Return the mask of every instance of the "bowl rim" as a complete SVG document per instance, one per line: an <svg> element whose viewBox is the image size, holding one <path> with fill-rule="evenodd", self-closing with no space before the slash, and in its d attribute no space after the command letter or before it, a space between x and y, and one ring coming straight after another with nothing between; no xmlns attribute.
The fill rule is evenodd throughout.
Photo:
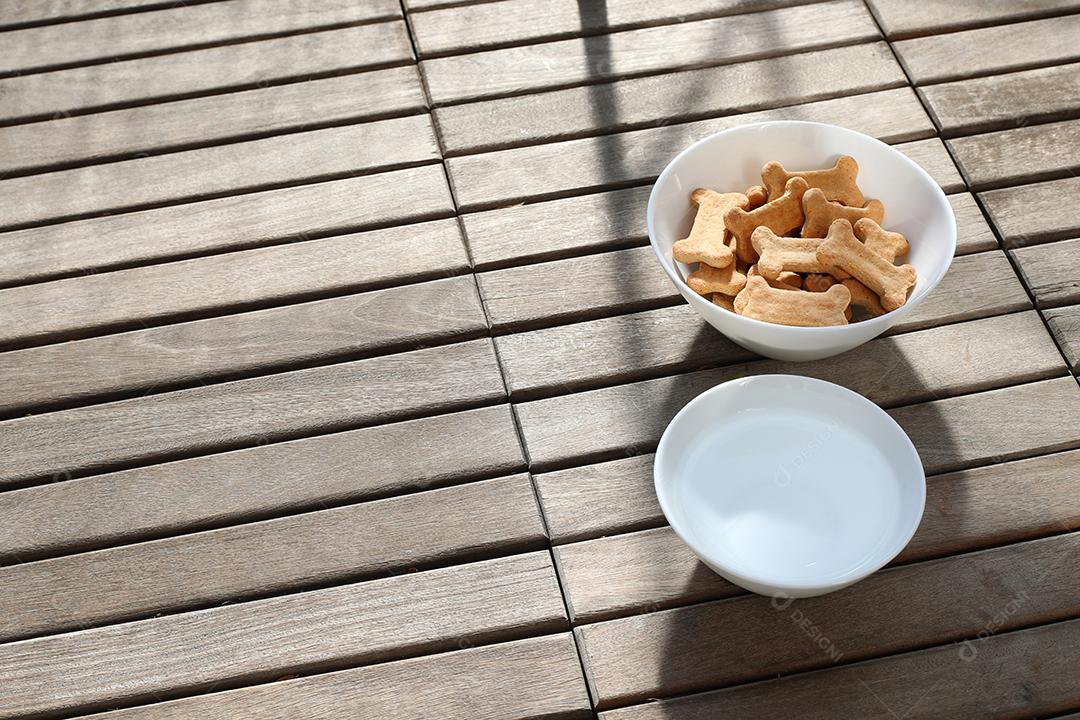
<svg viewBox="0 0 1080 720"><path fill-rule="evenodd" d="M674 532L698 557L738 584L745 583L771 589L773 593L817 591L840 588L858 581L878 571L896 557L908 544L920 525L925 511L926 493L926 473L920 457L910 438L900 425L882 408L857 392L838 384L807 376L778 373L767 373L725 381L702 392L680 409L667 425L660 439L654 457L653 471L654 489L663 515ZM666 489L674 480L662 480L660 469L662 457L669 453L675 426L698 405L713 401L716 396L745 389L749 385L756 383L790 382L792 378L820 387L830 392L845 396L862 404L896 431L905 452L909 454L919 472L918 481L913 480L918 498L918 510L911 515L910 527L900 534L898 542L883 552L879 560L861 569L803 581L783 581L732 568L705 552L689 533L682 531L673 517L673 500ZM798 406L800 394L790 394L793 404Z"/></svg>
<svg viewBox="0 0 1080 720"><path fill-rule="evenodd" d="M938 196L950 218L949 249L947 259L935 276L929 278L925 291L898 308L875 317L851 324L828 326L796 326L777 324L743 316L726 310L718 306L710 307L708 312L724 313L722 317L735 323L744 323L750 333L755 328L782 329L793 334L821 335L831 333L837 334L852 328L866 328L881 325L879 333L891 326L899 317L917 305L936 288L950 268L956 254L957 230L955 215L946 195L937 182L921 166L887 143L867 134L834 124L799 120L770 120L737 125L708 135L696 141L682 150L670 160L654 182L647 202L646 221L650 244L662 269L684 297L688 293L706 300L688 286L676 270L674 258L670 264L659 246L655 229L656 205L658 201L658 189L674 171L679 161L718 137L752 128L764 128L796 125L829 128L860 137L887 150L888 154L898 161L909 166ZM703 308L698 306L697 311L701 312Z"/></svg>

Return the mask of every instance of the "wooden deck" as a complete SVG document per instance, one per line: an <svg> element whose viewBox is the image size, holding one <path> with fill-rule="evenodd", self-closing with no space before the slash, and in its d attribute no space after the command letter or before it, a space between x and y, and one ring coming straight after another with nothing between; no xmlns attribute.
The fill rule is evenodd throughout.
<svg viewBox="0 0 1080 720"><path fill-rule="evenodd" d="M985 2L882 0L406 0L4 0L0 27L0 718L87 717L115 720L363 718L686 720L713 718L1080 718L1080 705L1080 61L1080 1ZM892 143L927 169L947 192L959 219L958 257L939 289L897 329L842 357L797 366L758 358L712 331L683 304L647 248L643 209L652 180L678 149L715 130L769 117L839 122ZM651 487L651 453L666 422L690 397L732 376L787 371L841 382L885 407L913 438L929 475L926 514L916 538L891 567L838 594L787 605L745 593L706 570L665 525Z"/></svg>

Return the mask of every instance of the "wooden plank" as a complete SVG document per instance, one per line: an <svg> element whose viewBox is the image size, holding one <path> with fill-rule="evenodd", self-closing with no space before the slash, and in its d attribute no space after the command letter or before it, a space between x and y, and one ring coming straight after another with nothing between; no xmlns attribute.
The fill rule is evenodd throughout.
<svg viewBox="0 0 1080 720"><path fill-rule="evenodd" d="M746 123L779 119L794 119L844 124L888 142L898 142L923 138L933 134L932 124L912 90L901 88L864 95L815 102L802 105L729 116L684 124L505 150L477 155L450 158L446 162L461 210L468 211L508 205L527 199L545 199L595 189L646 182L656 177L674 155L697 140L715 132Z"/></svg>
<svg viewBox="0 0 1080 720"><path fill-rule="evenodd" d="M175 0L37 0L36 2L12 4L5 8L4 16L0 20L0 28L18 27L26 25L52 23L134 12L175 7ZM193 4L204 0L189 0L187 4Z"/></svg>
<svg viewBox="0 0 1080 720"><path fill-rule="evenodd" d="M899 41L893 45L913 82L920 85L1071 62L1080 59L1080 49L1072 39L1080 32L1080 14L1076 14L954 33Z"/></svg>
<svg viewBox="0 0 1080 720"><path fill-rule="evenodd" d="M435 716L448 720L528 720L535 717L556 720L582 720L593 717L574 642L570 634L562 634L533 638L308 677L89 716L88 720L186 720L209 717L257 717L263 720L294 720L298 711L311 718L367 717L388 720L421 720Z"/></svg>
<svg viewBox="0 0 1080 720"><path fill-rule="evenodd" d="M437 164L373 175L256 193L8 232L1 235L6 261L0 265L0 285L47 279L209 253L283 243L450 215L454 210L444 173Z"/></svg>
<svg viewBox="0 0 1080 720"><path fill-rule="evenodd" d="M4 151L0 159L0 173L18 173L107 160L127 159L133 156L260 136L273 133L309 129L314 125L337 124L421 111L425 103L416 68L407 66L152 105L113 111L105 114L64 117L51 121L0 128L0 143ZM356 102L357 96L366 99L361 105Z"/></svg>
<svg viewBox="0 0 1080 720"><path fill-rule="evenodd" d="M476 270L486 270L502 267L524 261L543 261L590 251L621 249L625 246L644 243L647 239L646 217L645 210L652 186L643 186L461 215L462 222Z"/></svg>
<svg viewBox="0 0 1080 720"><path fill-rule="evenodd" d="M956 258L940 285L903 319L890 329L886 334L894 334L951 322L959 322L1027 309L1031 307L1030 299L1007 257L999 250ZM986 292L987 287L995 287L995 293Z"/></svg>
<svg viewBox="0 0 1080 720"><path fill-rule="evenodd" d="M1080 165L1076 158L1080 152L1080 120L1072 120L953 139L948 142L972 188L978 190L1052 179L1068 175L1072 176Z"/></svg>
<svg viewBox="0 0 1080 720"><path fill-rule="evenodd" d="M890 414L906 431L918 449L927 472L946 472L981 463L995 463L1037 452L1047 452L1074 448L1080 443L1075 431L1080 425L1080 405L1076 382L1070 377L1040 382L892 410ZM1009 417L1016 423L1025 422L1028 428L1022 429L1011 423L1002 428L1000 417Z"/></svg>
<svg viewBox="0 0 1080 720"><path fill-rule="evenodd" d="M909 431L928 472L942 472L988 461L999 462L1018 454L1066 449L1080 442L1077 432L1080 390L1071 378L1053 380L895 409L891 414ZM532 467L538 471L653 450L665 426L684 403L723 380L737 376L734 367L635 383L520 404L516 408ZM886 406L969 390L959 384L951 386L918 374L920 365L927 362L898 351L896 342L908 336L877 339L839 361L812 366L800 364L796 371L847 386ZM1053 347L1043 350L1044 378L1065 370ZM859 375L850 363L871 359L879 363L875 371ZM1003 426L998 412L1029 424L1023 427ZM881 361L897 379L906 374L913 380L898 384L882 370ZM967 377L966 381L983 388L984 378ZM1013 381L1004 370L999 384ZM764 361L753 368L763 371L771 365ZM917 347L922 337L910 342ZM1016 370L1026 375L1026 367Z"/></svg>
<svg viewBox="0 0 1080 720"><path fill-rule="evenodd" d="M929 0L919 3L911 3L904 0L869 0L869 4L889 39L901 39L925 34L949 32L1005 22L1038 18L1080 9L1080 4L1074 0L1027 0L1023 2L999 3L958 3L947 0Z"/></svg>
<svg viewBox="0 0 1080 720"><path fill-rule="evenodd" d="M416 12L409 17L419 54L423 57L518 44L531 43L709 18L768 10L799 4L806 0L688 0L672 6L640 0L608 0L601 9L578 4L576 0L551 0L547 2L532 0L508 0L504 2L476 4L450 8L433 8L431 12Z"/></svg>
<svg viewBox="0 0 1080 720"><path fill-rule="evenodd" d="M1080 109L1080 62L1053 67L1043 68L929 86L920 90L943 135L950 136L1019 127L1029 124L1056 120L1075 115Z"/></svg>
<svg viewBox="0 0 1080 720"><path fill-rule="evenodd" d="M1080 371L1080 304L1068 307L1046 310L1043 314L1052 333L1060 347L1064 356L1074 372Z"/></svg>
<svg viewBox="0 0 1080 720"><path fill-rule="evenodd" d="M181 7L16 30L5 35L7 51L0 60L0 73L4 74L51 69L93 62L107 62L139 56L292 33L401 17L400 6L392 0L372 0L363 4L343 0L321 0L317 2L285 2L281 0L257 0L245 2L208 3L191 7Z"/></svg>
<svg viewBox="0 0 1080 720"><path fill-rule="evenodd" d="M186 319L209 313L263 307L271 304L355 291L467 271L468 261L456 222L450 219L419 225L412 225L224 254L0 290L0 302L5 308L4 324L0 327L0 345L12 346L82 337L104 331L145 327L147 323ZM155 303L146 303L147 292L155 293Z"/></svg>
<svg viewBox="0 0 1080 720"><path fill-rule="evenodd" d="M594 134L711 116L765 109L903 85L906 81L892 53L884 43L873 43L709 68L490 101L434 109L448 155L525 144L536 144L586 134ZM841 72L846 65L855 72Z"/></svg>
<svg viewBox="0 0 1080 720"><path fill-rule="evenodd" d="M601 314L638 309L676 302L679 296L671 282L661 270L651 247L642 247L579 258L573 258L477 274L480 292L493 329L500 331L517 330L538 324L594 317Z"/></svg>
<svg viewBox="0 0 1080 720"><path fill-rule="evenodd" d="M678 293L659 267L651 246L622 250L476 274L491 326L498 332L514 332L558 323L577 322L618 312L625 312L678 303ZM954 322L1030 308L1030 300L1004 253L994 251L957 258L941 283L921 304L890 331L896 333L946 322ZM591 343L572 331L575 336L573 343ZM985 288L992 283L997 293L986 293Z"/></svg>
<svg viewBox="0 0 1080 720"><path fill-rule="evenodd" d="M897 149L901 151L926 171L941 187L947 193L956 193L966 189L964 181L943 142L938 138L927 139L898 145Z"/></svg>
<svg viewBox="0 0 1080 720"><path fill-rule="evenodd" d="M509 407L503 405L256 447L0 493L0 562L15 562L177 534L443 486L479 477L489 477L523 470L525 463Z"/></svg>
<svg viewBox="0 0 1080 720"><path fill-rule="evenodd" d="M963 192L947 196L955 216L957 225L957 245L956 256L998 249L998 241L982 212L971 193Z"/></svg>
<svg viewBox="0 0 1080 720"><path fill-rule="evenodd" d="M516 401L548 395L567 393L595 387L758 359L755 355L730 341L710 326L689 306L683 304L673 307L505 336L495 340L510 391ZM1024 319L1001 319L1002 323L1020 323L1010 326L1010 331L1044 335L1035 314L1026 314ZM937 325L948 312L943 309L939 313L918 318L909 327L920 327L926 321ZM954 330L941 330L940 334L950 333L953 338L965 337L969 329L961 327ZM1003 257L996 267L1011 271ZM1015 295L1026 299L1022 288L1016 288ZM976 274L984 283L987 275ZM992 327L993 320L981 324Z"/></svg>
<svg viewBox="0 0 1080 720"><path fill-rule="evenodd" d="M979 193L979 197L1003 240L1005 247L1012 248L1073 237L1080 235L1080 210L1075 203L1061 202L1062 197L1074 197L1080 190L1080 177L1070 177L1064 179Z"/></svg>
<svg viewBox="0 0 1080 720"><path fill-rule="evenodd" d="M0 460L0 486L113 468L119 465L164 460L323 433L395 419L407 414L455 409L505 398L505 391L490 340L476 340L460 344L272 375L5 421L0 424L0 443L9 449Z"/></svg>
<svg viewBox="0 0 1080 720"><path fill-rule="evenodd" d="M1036 304L1041 308L1056 307L1080 302L1080 239L1022 248L1012 251L1023 280L1035 298Z"/></svg>
<svg viewBox="0 0 1080 720"><path fill-rule="evenodd" d="M9 415L30 409L85 402L149 391L156 392L280 370L306 364L325 363L441 343L453 338L466 339L486 333L487 325L472 276L462 276L331 299L8 352L0 366L0 415Z"/></svg>
<svg viewBox="0 0 1080 720"><path fill-rule="evenodd" d="M536 262L601 250L613 250L647 242L645 211L651 186L642 186L461 215L476 270L488 270L526 261ZM996 249L998 242L970 193L961 193L948 196L958 223L957 255ZM957 172L950 159L940 172L946 178Z"/></svg>
<svg viewBox="0 0 1080 720"><path fill-rule="evenodd" d="M926 509L916 535L895 561L905 563L1023 541L1080 528L1080 452L1074 451L934 477L928 481ZM558 546L555 555L573 623L580 624L722 598L747 593L709 570L670 528L665 527Z"/></svg>
<svg viewBox="0 0 1080 720"><path fill-rule="evenodd" d="M689 305L682 304L671 307L499 337L494 340L512 398L522 400L553 394L563 394L601 385L638 380L754 359L756 355L731 341L708 325Z"/></svg>
<svg viewBox="0 0 1080 720"><path fill-rule="evenodd" d="M8 227L213 197L291 184L304 184L386 169L438 161L439 153L430 119L426 114L393 119L269 138L5 180L0 185L0 209L4 226Z"/></svg>
<svg viewBox="0 0 1080 720"><path fill-rule="evenodd" d="M423 60L419 63L433 101L438 104L517 94L525 92L685 68L755 59L794 51L878 39L879 32L864 4L850 0L834 0L817 4L668 25L462 55ZM680 52L669 52L676 43Z"/></svg>
<svg viewBox="0 0 1080 720"><path fill-rule="evenodd" d="M653 482L653 454L622 458L608 462L534 475L534 480L552 543L559 544L588 539L613 532L625 532L659 526L665 522L656 497Z"/></svg>
<svg viewBox="0 0 1080 720"><path fill-rule="evenodd" d="M546 547L546 535L528 475L508 477L138 544L0 568L0 585L10 590L0 595L0 642L251 599L436 566Z"/></svg>
<svg viewBox="0 0 1080 720"><path fill-rule="evenodd" d="M1000 720L1018 717L1049 717L1061 708L1076 706L1079 702L1074 649L1080 641L1080 621L1074 620L987 637L961 646L950 645L816 672L770 680L741 687L640 705L602 713L602 720L692 720L735 716L749 720L763 720L781 717L798 717L807 720L831 720L838 717L855 717L879 720L900 717L910 720L926 720L943 717L975 717Z"/></svg>
<svg viewBox="0 0 1080 720"><path fill-rule="evenodd" d="M225 90L250 88L262 84L304 79L323 74L409 63L412 57L412 50L403 21L395 21L252 42L37 74L0 79L0 94L7 100L0 109L0 122L22 121L89 112Z"/></svg>
<svg viewBox="0 0 1080 720"><path fill-rule="evenodd" d="M599 709L745 682L833 665L839 657L848 662L976 637L981 631L1006 631L1026 625L1073 618L1080 609L1080 577L1064 570L1071 566L1069 555L1080 551L1080 534L1074 533L882 571L839 593L802 600L793 605L758 596L748 596L585 626L575 630L587 676ZM799 625L806 618L813 630Z"/></svg>
<svg viewBox="0 0 1080 720"><path fill-rule="evenodd" d="M0 662L5 678L5 701L0 717L80 712L195 692L213 687L218 689L270 680L286 674L305 674L460 648L463 643L479 644L565 629L565 612L549 554L545 551L172 616L54 636L0 646Z"/></svg>

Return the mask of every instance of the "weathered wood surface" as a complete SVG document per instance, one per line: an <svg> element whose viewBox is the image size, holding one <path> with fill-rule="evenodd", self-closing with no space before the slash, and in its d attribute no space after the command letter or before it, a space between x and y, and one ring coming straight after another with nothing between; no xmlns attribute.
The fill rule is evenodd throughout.
<svg viewBox="0 0 1080 720"><path fill-rule="evenodd" d="M12 4L5 8L4 16L0 20L0 27L4 28L53 23L135 12L170 8L175 6L175 0L37 0L37 2ZM222 0L207 0L212 2Z"/></svg>
<svg viewBox="0 0 1080 720"><path fill-rule="evenodd" d="M837 717L856 717L871 720L888 720L900 717L912 720L930 720L943 717L975 717L999 720L1018 717L1051 716L1074 720L1078 715L1057 716L1059 709L1080 704L1076 673L1075 648L1080 641L1080 621L1073 620L1040 627L994 635L957 646L953 644L816 672L769 680L746 686L646 704L600 713L602 720L699 720L735 716L749 720L771 720L778 717L799 717L808 720L832 720Z"/></svg>
<svg viewBox="0 0 1080 720"><path fill-rule="evenodd" d="M9 346L76 338L105 331L145 327L147 323L190 318L214 312L252 309L290 300L296 301L445 276L468 270L468 261L456 222L449 218L424 225L412 225L203 257L0 290L0 304L4 305L7 323L0 330L0 345ZM152 305L146 302L145 288L153 288L156 298Z"/></svg>
<svg viewBox="0 0 1080 720"><path fill-rule="evenodd" d="M972 188L977 190L1047 180L1065 176L1074 176L1080 168L1080 119L1062 122L1031 126L949 140L949 144Z"/></svg>
<svg viewBox="0 0 1080 720"><path fill-rule="evenodd" d="M0 444L8 449L0 460L0 486L77 474L121 465L242 447L392 420L409 414L430 413L497 401L506 395L490 340L475 340L459 344L230 382L4 421L0 423Z"/></svg>
<svg viewBox="0 0 1080 720"><path fill-rule="evenodd" d="M1043 314L1051 331L1060 347L1066 359L1075 372L1080 372L1080 305L1046 310Z"/></svg>
<svg viewBox="0 0 1080 720"><path fill-rule="evenodd" d="M757 356L731 342L705 322L687 304L674 307L496 338L496 345L513 399L558 395L596 387L751 361L731 372L749 372L760 365ZM971 356L967 367L931 368L928 360L911 358L916 367L925 364L925 373L943 381L946 370L979 374L981 364L992 365L997 332L1015 334L1013 351L1025 355L1026 342L1036 342L1042 363L1052 363L1054 354L1036 312L998 316L893 336L895 348L906 355L916 353L914 345L909 351L906 346L924 339L928 353L935 342L966 347ZM814 372L790 363L764 362L774 372ZM956 363L949 356L937 362ZM905 387L905 381L897 379L898 388ZM924 372L920 367L914 374L921 376ZM979 333L988 333L990 337L980 338ZM935 318L935 326L945 318Z"/></svg>
<svg viewBox="0 0 1080 720"><path fill-rule="evenodd" d="M434 716L448 720L527 720L540 717L556 720L584 720L593 716L572 636L564 633L433 655L184 699L87 717L99 720L187 720L210 717L256 717L266 720L293 720L299 707L307 718L367 717L388 720L425 720Z"/></svg>
<svg viewBox="0 0 1080 720"><path fill-rule="evenodd" d="M9 563L222 526L444 486L466 480L512 473L525 468L525 461L508 406L503 405L296 440L71 480L62 475L57 482L0 494L0 561Z"/></svg>
<svg viewBox="0 0 1080 720"><path fill-rule="evenodd" d="M748 122L788 119L841 123L888 142L900 142L925 138L933 133L931 121L912 90L901 88L858 96L819 101L801 105L591 138L586 138L447 159L446 164L456 191L459 210L469 211L513 204L526 199L545 199L595 189L640 183L655 178L672 157L688 145L712 133Z"/></svg>
<svg viewBox="0 0 1080 720"><path fill-rule="evenodd" d="M462 643L477 644L560 630L566 627L565 611L549 553L539 552L228 606L0 646L0 663L5 679L5 696L0 717L11 718L33 713L67 713L164 698L170 695L270 680L286 674L323 671L460 648ZM223 638L228 640L228 652L222 652Z"/></svg>
<svg viewBox="0 0 1080 720"><path fill-rule="evenodd" d="M1036 304L1041 308L1048 308L1080 302L1080 240L1066 241L1016 249L1013 253L1025 284L1035 296Z"/></svg>
<svg viewBox="0 0 1080 720"><path fill-rule="evenodd" d="M1080 609L1080 577L1066 572L1070 555L1080 550L1080 534L1074 533L882 571L841 592L784 605L760 596L749 596L584 626L575 630L589 682L600 709L726 685L765 679L776 675L831 666L837 661L826 651L831 647L848 662L974 637L993 621L999 631L1074 617ZM808 617L816 632L803 632L798 623Z"/></svg>
<svg viewBox="0 0 1080 720"><path fill-rule="evenodd" d="M897 87L904 83L903 73L885 43L873 43L655 76L490 101L438 108L434 111L448 155L516 145L533 145L574 136L609 133L617 130L734 113L740 113Z"/></svg>
<svg viewBox="0 0 1080 720"><path fill-rule="evenodd" d="M1024 0L1020 2L953 2L949 0L927 0L917 3L912 3L905 0L867 0L889 39L899 39L920 35L945 33L958 30L1054 15L1080 9L1080 4L1074 0Z"/></svg>
<svg viewBox="0 0 1080 720"><path fill-rule="evenodd" d="M893 45L913 82L920 85L1070 62L1080 59L1080 48L1074 40L1080 30L1080 14L1063 16L899 41Z"/></svg>
<svg viewBox="0 0 1080 720"><path fill-rule="evenodd" d="M542 322L549 323L561 320L578 319L619 311L624 312L678 301L678 292L660 268L651 246L492 271L477 275L481 295L493 328L497 330L519 329Z"/></svg>
<svg viewBox="0 0 1080 720"><path fill-rule="evenodd" d="M926 509L916 535L895 561L906 563L1023 541L1080 528L1080 452L1073 451L934 477L928 479ZM579 624L747 593L708 570L670 528L663 527L559 546L554 550L573 623Z"/></svg>
<svg viewBox="0 0 1080 720"><path fill-rule="evenodd" d="M651 186L642 186L462 215L463 224L476 269L485 270L529 262L541 261L601 250L613 250L647 242L645 211ZM997 240L970 192L948 195L958 224L957 254L962 255L997 248ZM940 147L934 146L933 158L943 177L952 177L957 171L941 161ZM946 181L955 186L954 178Z"/></svg>
<svg viewBox="0 0 1080 720"><path fill-rule="evenodd" d="M113 159L122 160L149 153L217 143L332 124L406 114L423 109L425 101L415 66L405 66L264 88L125 109L102 114L79 115L42 122L0 128L0 173L9 174Z"/></svg>
<svg viewBox="0 0 1080 720"><path fill-rule="evenodd" d="M909 432L928 472L943 472L971 464L998 462L1025 454L1068 449L1080 443L1080 390L1072 378L1062 378L898 408L889 413ZM698 394L733 375L729 368L618 386L520 404L515 406L533 468L542 470L653 450L665 426L683 405ZM844 385L887 405L912 395L912 387L897 388L878 367L869 377L855 377L850 367L837 361L823 367L805 368L806 373ZM884 351L892 337L865 346L844 358L849 362ZM911 360L893 351L890 357L898 373ZM994 413L1005 413L1015 419L1015 426L1003 427ZM1047 372L1054 375L1065 371L1062 367Z"/></svg>
<svg viewBox="0 0 1080 720"><path fill-rule="evenodd" d="M276 371L306 364L320 364L479 336L488 328L472 276L462 276L329 299L8 352L0 366L0 417L22 410L169 389Z"/></svg>
<svg viewBox="0 0 1080 720"><path fill-rule="evenodd" d="M388 575L409 570L546 547L546 536L528 475L508 477L139 544L0 568L0 642L174 612ZM92 584L99 589L88 596L85 589Z"/></svg>
<svg viewBox="0 0 1080 720"><path fill-rule="evenodd" d="M963 80L924 87L919 90L927 101L930 111L946 136L998 130L1061 119L1080 114L1080 63L1064 65Z"/></svg>
<svg viewBox="0 0 1080 720"><path fill-rule="evenodd" d="M904 318L885 334L894 334L948 322L961 322L1029 308L1031 304L1028 294L1002 251L992 251L956 258L938 287ZM994 293L986 293L987 286L996 288Z"/></svg>
<svg viewBox="0 0 1080 720"><path fill-rule="evenodd" d="M1070 367L1076 372L1080 372L1080 305L1071 305L1067 308L1053 308L1042 313L1043 317L1047 318L1047 323Z"/></svg>
<svg viewBox="0 0 1080 720"><path fill-rule="evenodd" d="M558 544L583 540L615 532L627 532L663 525L665 521L656 498L653 482L653 454L622 458L608 462L534 475L536 487L552 542Z"/></svg>
<svg viewBox="0 0 1080 720"><path fill-rule="evenodd" d="M1006 188L980 193L979 196L1006 246L1011 248L1080 236L1080 206L1076 203L1062 202L1060 198L1075 197L1080 190L1080 177L1070 177L1062 179L1029 185Z"/></svg>
<svg viewBox="0 0 1080 720"><path fill-rule="evenodd" d="M291 184L301 184L437 161L439 152L429 117L423 114L289 135L18 178L1 182L0 208L5 226L14 226L246 192Z"/></svg>
<svg viewBox="0 0 1080 720"><path fill-rule="evenodd" d="M737 345L711 327L687 303L676 306L497 337L495 342L512 399L525 400L543 395L564 394L604 384L633 381L754 359L755 354Z"/></svg>
<svg viewBox="0 0 1080 720"><path fill-rule="evenodd" d="M94 62L108 62L130 57L238 41L400 17L400 6L393 0L368 0L358 3L347 0L325 0L301 2L280 0L250 0L246 2L221 2L122 15L74 23L64 23L14 31L5 37L7 50L0 60L0 74L24 73Z"/></svg>
<svg viewBox="0 0 1080 720"><path fill-rule="evenodd" d="M615 705L669 698L609 713L645 717L937 715L1006 717L1059 715L1080 707L1068 663L1080 591L1069 568L1080 540L1080 389L1075 378L1080 300L1070 282L1080 220L1072 216L1076 68L1076 0L992 4L777 0L577 3L573 0L385 0L356 4L239 0L168 8L159 0L46 0L0 19L14 50L0 64L32 73L0 79L0 215L0 447L0 716L207 717L582 718ZM675 153L702 136L743 122L797 118L842 124L879 137L915 159L947 192L958 221L958 258L938 289L893 331L842 357L799 366L759 359L724 339L682 304L648 248L643 211L651 181ZM734 375L781 370L842 382L885 406L911 436L930 475L925 522L897 565L841 593L777 609L712 575L666 527L652 489L650 452L670 416L692 396ZM958 668L959 639L1001 632ZM435 97L431 121L419 71Z"/></svg>
<svg viewBox="0 0 1080 720"><path fill-rule="evenodd" d="M787 52L876 39L880 34L864 4L850 0L834 0L817 4L632 30L623 32L425 60L420 64L434 103L441 104L605 80L690 67L753 59ZM678 53L670 52L673 45L678 45Z"/></svg>
<svg viewBox="0 0 1080 720"><path fill-rule="evenodd" d="M322 74L407 63L412 60L412 50L403 21L395 21L218 47L36 74L0 79L0 94L6 98L0 110L0 122L25 121L165 100L230 89L247 89L261 84L305 79Z"/></svg>
<svg viewBox="0 0 1080 720"><path fill-rule="evenodd" d="M506 0L501 2L475 4L413 13L410 20L418 51L422 57L510 45L540 42L584 35L604 34L616 31L768 10L804 3L808 0L685 0L676 5L637 0L608 0L601 6L582 5L575 0Z"/></svg>
<svg viewBox="0 0 1080 720"><path fill-rule="evenodd" d="M0 284L6 285L231 250L284 243L400 223L413 222L450 215L454 210L444 173L438 164L409 169L224 198L3 233L5 260L0 266ZM148 226L155 228L152 234L145 232Z"/></svg>

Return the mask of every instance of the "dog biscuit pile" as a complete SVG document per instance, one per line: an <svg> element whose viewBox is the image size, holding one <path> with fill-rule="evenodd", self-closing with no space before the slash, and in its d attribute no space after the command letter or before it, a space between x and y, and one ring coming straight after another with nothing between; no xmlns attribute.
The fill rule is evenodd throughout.
<svg viewBox="0 0 1080 720"><path fill-rule="evenodd" d="M877 199L866 201L856 181L859 166L854 158L842 155L831 169L789 172L778 162L769 162L761 170L762 185L749 188L745 193L722 193L703 188L695 189L690 198L697 211L689 236L673 244L674 260L698 266L687 277L688 286L730 312L773 323L800 326L838 325L883 314L903 306L918 277L914 266L894 264L910 247L902 234L883 229L885 206Z"/></svg>

